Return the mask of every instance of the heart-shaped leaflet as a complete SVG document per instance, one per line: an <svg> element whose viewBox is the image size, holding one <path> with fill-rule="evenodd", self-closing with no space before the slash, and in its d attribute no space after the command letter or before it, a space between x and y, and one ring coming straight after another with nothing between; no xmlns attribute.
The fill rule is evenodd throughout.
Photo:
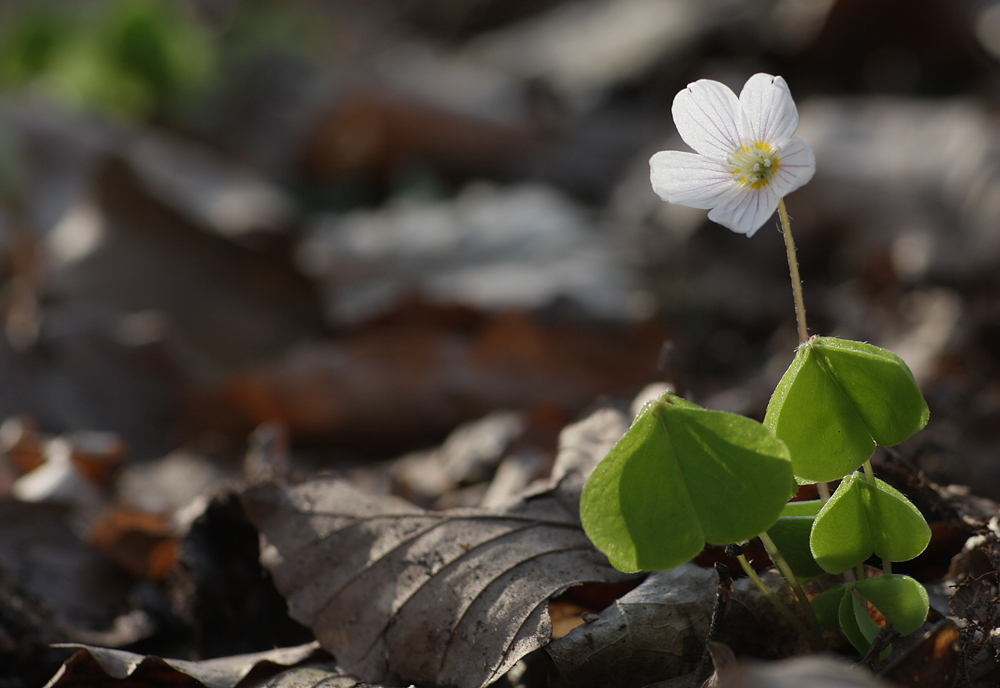
<svg viewBox="0 0 1000 688"><path fill-rule="evenodd" d="M722 545L749 540L772 526L796 488L788 453L783 443L753 419L722 412L705 410L669 392L643 408L628 431L594 470L581 495L581 519L585 532L616 568L628 572L669 569L689 561L703 549L705 542Z"/></svg>
<svg viewBox="0 0 1000 688"><path fill-rule="evenodd" d="M930 529L922 515L906 497L880 479L875 479L873 483L859 473L854 473L843 480L831 498L817 514L810 537L810 548L817 563L829 573L839 574L865 561L873 554L889 561L908 561L923 552L930 540Z"/></svg>
<svg viewBox="0 0 1000 688"><path fill-rule="evenodd" d="M838 479L859 468L872 454L877 445L892 446L900 443L922 428L928 420L928 407L908 367L896 354L868 344L827 337L814 337L800 346L792 363L780 381L768 405L764 424L788 446L796 476L804 482L824 482Z"/></svg>

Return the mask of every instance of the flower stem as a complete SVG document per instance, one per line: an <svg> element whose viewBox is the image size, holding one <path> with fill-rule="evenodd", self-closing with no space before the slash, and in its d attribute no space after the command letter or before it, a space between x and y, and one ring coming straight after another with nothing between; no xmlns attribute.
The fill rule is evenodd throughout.
<svg viewBox="0 0 1000 688"><path fill-rule="evenodd" d="M772 604L798 631L804 635L808 634L808 629L788 608L762 580L747 560L745 555L741 554L737 558L744 571Z"/></svg>
<svg viewBox="0 0 1000 688"><path fill-rule="evenodd" d="M800 344L805 343L808 339L804 301L794 241L791 232L790 224L783 198L779 200L778 207L786 248L793 290L798 331Z"/></svg>
<svg viewBox="0 0 1000 688"><path fill-rule="evenodd" d="M813 639L814 645L817 650L825 648L819 623L808 597L791 568L771 538L764 532L758 535L772 561L776 565L788 584L792 588L802 607L813 631Z"/></svg>

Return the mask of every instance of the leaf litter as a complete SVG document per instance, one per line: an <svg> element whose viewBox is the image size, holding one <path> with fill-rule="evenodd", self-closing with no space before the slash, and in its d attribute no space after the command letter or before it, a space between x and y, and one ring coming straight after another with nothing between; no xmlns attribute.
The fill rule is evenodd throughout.
<svg viewBox="0 0 1000 688"><path fill-rule="evenodd" d="M619 599L596 618L547 645L545 651L552 659L562 679L569 685L593 684L613 688L649 685L670 677L683 677L687 686L703 651L716 594L717 577L714 571L690 563L674 569L653 573L639 586ZM721 640L740 653L761 658L775 658L808 651L808 639L800 636L765 599L746 577L735 581ZM791 604L790 590L781 591L780 578L776 574L764 576L768 585Z"/></svg>
<svg viewBox="0 0 1000 688"><path fill-rule="evenodd" d="M292 675L299 674L295 685L301 686L337 684L330 679L348 679L339 685L346 687L355 685L359 682L338 671L325 653L314 642L299 646L197 662L140 655L132 652L77 644L65 644L58 647L80 649L63 666L45 688L72 688L105 684L107 679L129 680L136 686L174 685L179 686L189 685L210 688L232 688L249 683L261 685L261 679L269 679L262 685L288 685L286 668L299 667L291 670ZM279 677L284 672L285 682Z"/></svg>
<svg viewBox="0 0 1000 688"><path fill-rule="evenodd" d="M617 583L629 580L591 546L579 523L578 504L581 482L625 430L628 420L623 413L605 409L564 430L552 483L534 488L504 510L458 509L435 513L422 510L394 497L366 495L339 478L319 477L294 487L268 485L251 488L242 495L245 509L263 537L262 561L288 602L291 616L312 629L323 646L331 651L345 669L367 681L380 682L391 671L409 681L464 688L479 688L495 681L525 656L549 642L552 628L547 601L571 586L586 582Z"/></svg>
<svg viewBox="0 0 1000 688"><path fill-rule="evenodd" d="M303 439L321 437L324 468L394 437L391 452L433 444L460 423L497 409L529 410L551 402L572 418L598 394L627 395L650 376L665 330L679 343L675 380L706 407L761 413L773 382L764 359L784 365L792 347L780 324L787 311L787 283L775 250L722 239L687 216L651 208L646 149L665 133L663 92L707 65L731 73L746 62L711 37L731 27L750 38L760 56L815 95L802 122L825 165L823 185L809 188L796 217L808 226L799 250L813 270L815 302L809 307L826 329L886 344L916 372L934 411L924 439L904 450L934 478L998 496L996 362L1000 355L995 270L998 178L989 154L998 139L988 116L991 65L975 49L983 24L941 3L765 3L587 0L543 3L409 3L407 9L371 13L329 7L344 45L379 46L366 57L336 49L328 56L348 78L330 87L330 70L272 55L249 59L250 67L218 94L213 123L121 128L6 94L0 125L24 152L24 213L5 202L2 418L27 412L45 433L100 429L119 433L130 446L114 488L102 483L101 499L124 494L137 502L136 469L184 444L207 461L222 464L204 441L231 441L235 460L248 432L260 422L282 422L301 451ZM648 337L610 337L586 312L580 325L552 322L566 309L545 303L540 312L469 312L457 321L448 304L468 302L469 292L454 287L478 283L451 251L428 255L451 269L418 263L401 273L438 288L422 312L398 268L388 283L401 286L381 326L359 322L356 331L328 332L331 299L374 292L375 276L314 275L310 282L286 256L316 243L327 220L366 208L369 221L402 211L452 213L440 189L419 203L407 199L419 182L447 180L466 200L518 198L517 187L482 184L530 177L536 197L562 198L587 232L631 247L604 275L623 278L596 296L620 295L622 283L657 297ZM0 569L47 606L80 642L79 630L96 631L149 608L156 643L136 652L240 655L232 636L251 645L275 629L246 590L215 570L221 561L250 580L261 575L249 525L234 538L231 525L241 514L205 520L213 536L185 537L180 558L197 550L187 581L204 593L188 597L187 645L177 650L156 605L137 605L136 590L177 593L177 569L148 554L171 548L198 509L185 509L178 532L162 531L179 512L168 506L151 521L118 517L100 542L65 523L78 524L79 509L26 503L9 498L12 482L43 459L35 450L0 457L0 490L7 496L0 530ZM966 678L976 685L996 685L996 525L970 542L949 579L958 581ZM53 630L40 613L14 617L26 595L0 594L0 684L40 686L8 670L11 644L39 653L16 667L54 666L21 629ZM525 284L593 284L590 273L523 273L513 244L474 257ZM475 504L483 483L418 494L422 505ZM77 460L56 471L79 501L93 502ZM961 543L972 528L986 529L996 504L951 529ZM944 163L912 146L913 137L943 142ZM247 614L204 619L223 589L225 605ZM524 454L521 487L549 465ZM750 278L746 265L772 265L775 280ZM361 165L336 143L364 140ZM352 191L351 170L371 171L368 188ZM610 59L585 64L572 56L603 48ZM529 497L489 499L505 513ZM444 72L421 56L433 55L458 71ZM858 47L858 26L878 37ZM640 297L631 313L647 313L651 302ZM334 198L333 207L316 203L313 191ZM875 82L893 77L890 99ZM623 658L619 675L640 675ZM942 569L954 548L930 563Z"/></svg>

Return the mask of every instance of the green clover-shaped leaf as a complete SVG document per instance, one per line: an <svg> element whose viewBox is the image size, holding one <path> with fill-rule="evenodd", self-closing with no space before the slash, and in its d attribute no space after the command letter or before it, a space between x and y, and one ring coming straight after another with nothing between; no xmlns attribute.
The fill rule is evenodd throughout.
<svg viewBox="0 0 1000 688"><path fill-rule="evenodd" d="M767 532L788 563L792 571L797 577L807 579L822 575L826 571L815 561L810 548L810 533L817 513L823 504L818 500L811 501L790 502L786 505L777 521Z"/></svg>
<svg viewBox="0 0 1000 688"><path fill-rule="evenodd" d="M839 584L813 597L810 602L822 630L832 630L840 627L839 610L842 599L846 590L845 584Z"/></svg>
<svg viewBox="0 0 1000 688"><path fill-rule="evenodd" d="M925 588L914 579L904 575L886 574L845 584L816 597L813 601L814 609L821 609L828 615L830 603L840 597L838 620L842 629L852 644L861 654L865 654L879 631L879 627L871 618L864 600L869 601L901 635L907 635L917 630L925 622L929 609L929 599ZM816 604L824 595L828 598Z"/></svg>
<svg viewBox="0 0 1000 688"><path fill-rule="evenodd" d="M701 551L706 541L717 546L747 540L771 527L796 489L787 448L759 423L744 417L717 411L708 411L669 393L644 407L629 430L595 469L581 496L581 521L588 536L619 570L630 572L668 569L689 561Z"/></svg>
<svg viewBox="0 0 1000 688"><path fill-rule="evenodd" d="M861 466L872 454L876 445L891 446L898 444L923 427L928 419L929 411L910 370L898 355L868 344L827 337L813 337L799 348L793 361L779 383L769 403L764 424L788 446L796 476L809 482L824 482L840 478Z"/></svg>
<svg viewBox="0 0 1000 688"><path fill-rule="evenodd" d="M858 472L844 479L828 502L817 514L810 537L810 547L816 562L827 572L838 574L863 562L873 554L889 561L908 561L923 552L930 540L930 529L923 517L913 504L903 495L883 481L875 479L874 486Z"/></svg>
<svg viewBox="0 0 1000 688"><path fill-rule="evenodd" d="M839 618L840 626L845 635L861 655L865 655L881 629L868 613L867 605L855 594L851 592L851 586L845 586L845 593L842 598L839 608ZM885 659L891 651L887 648L879 655L879 659Z"/></svg>
<svg viewBox="0 0 1000 688"><path fill-rule="evenodd" d="M854 647L864 655L880 629L867 612L867 608L852 590L856 590L876 607L891 625L903 635L907 635L917 630L926 619L929 609L929 599L926 591L920 583L908 576L893 574L886 574L836 586L812 598L811 605L823 630L830 630L840 626Z"/></svg>
<svg viewBox="0 0 1000 688"><path fill-rule="evenodd" d="M925 622L929 609L929 598L925 588L916 580L908 576L896 574L886 574L858 581L852 585L881 612L888 622L894 626L902 635L907 635L917 630Z"/></svg>

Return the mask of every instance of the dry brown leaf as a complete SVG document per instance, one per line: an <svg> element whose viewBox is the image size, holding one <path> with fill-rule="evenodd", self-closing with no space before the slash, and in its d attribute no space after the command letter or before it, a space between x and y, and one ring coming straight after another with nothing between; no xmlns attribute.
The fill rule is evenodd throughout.
<svg viewBox="0 0 1000 688"><path fill-rule="evenodd" d="M490 314L428 306L413 302L381 322L336 339L303 340L272 361L222 380L219 386L191 396L190 418L197 427L245 434L265 421L285 425L294 441L309 438L363 451L362 456L433 444L457 425L483 416L497 409L531 409L544 405L575 418L597 395L630 396L648 381L668 331L655 322L615 325L544 321L540 316L514 311Z"/></svg>
<svg viewBox="0 0 1000 688"><path fill-rule="evenodd" d="M596 618L550 644L546 649L561 677L573 685L592 679L615 688L626 686L640 686L690 673L698 663L712 612L718 575L712 570L687 564L676 569L652 574L643 584L620 599Z"/></svg>
<svg viewBox="0 0 1000 688"><path fill-rule="evenodd" d="M132 583L131 579L104 556L82 542L68 524L69 509L52 504L38 504L7 500L0 503L0 561L4 570L12 579L42 600L52 611L59 624L76 632L105 630L121 615L129 610L128 594Z"/></svg>
<svg viewBox="0 0 1000 688"><path fill-rule="evenodd" d="M715 603L718 577L715 571L689 563L674 569L653 573L639 586L620 598L597 617L549 644L545 649L566 685L599 685L603 688L634 688L683 676L694 671L701 657ZM809 650L808 638L802 636L784 620L747 578L740 578L734 583L733 592L720 625L718 639L730 645L741 655L775 658ZM764 573L764 580L793 607L791 594L775 572Z"/></svg>
<svg viewBox="0 0 1000 688"><path fill-rule="evenodd" d="M879 675L893 684L907 688L925 688L929 686L955 686L958 675L961 656L960 630L953 619L945 618L932 625L925 633L921 628L920 637L916 637L916 633L906 638L904 643L894 643L894 655L887 666L880 668ZM910 645L905 650L899 645Z"/></svg>
<svg viewBox="0 0 1000 688"><path fill-rule="evenodd" d="M863 668L851 666L846 660L820 655L809 655L770 663L756 662L739 663L720 674L717 685L721 688L891 688L893 684L880 680Z"/></svg>
<svg viewBox="0 0 1000 688"><path fill-rule="evenodd" d="M552 624L547 610L549 598L581 582L619 582L629 578L616 570L594 549L578 523L578 497L584 478L628 427L624 414L606 409L563 431L555 473L559 481L502 511L460 509L443 512L427 512L397 498L366 495L343 481L322 477L294 487L259 486L243 494L245 510L264 538L262 560L288 601L291 617L310 627L324 647L334 653L342 667L366 681L378 682L391 670L407 681L465 688L480 688L498 679L522 657L549 642Z"/></svg>
<svg viewBox="0 0 1000 688"><path fill-rule="evenodd" d="M99 550L133 576L160 582L176 567L180 538L169 515L151 513L120 506L109 509L93 520L87 535L87 540L90 545Z"/></svg>
<svg viewBox="0 0 1000 688"><path fill-rule="evenodd" d="M146 656L124 651L76 644L65 644L57 647L80 648L48 683L45 688L77 688L114 685L109 679L124 681L135 688L146 686L161 688L165 686L203 686L207 688L234 688L239 685L258 684L258 681L244 681L249 675L262 679L307 661L316 662L328 658L319 648L316 642L299 646L197 662ZM300 670L310 675L317 673L314 681L304 674L296 685L309 686L333 679L333 685L345 688L359 683L327 662L319 666L304 667ZM279 677L265 685L285 685ZM336 678L347 679L346 683L336 684Z"/></svg>

